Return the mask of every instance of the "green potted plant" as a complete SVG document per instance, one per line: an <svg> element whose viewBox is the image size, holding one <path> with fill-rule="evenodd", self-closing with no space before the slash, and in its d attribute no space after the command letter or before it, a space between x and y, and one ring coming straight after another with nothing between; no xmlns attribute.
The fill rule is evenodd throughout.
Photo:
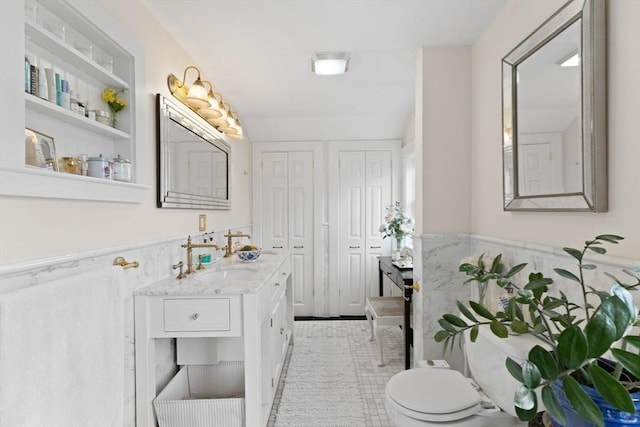
<svg viewBox="0 0 640 427"><path fill-rule="evenodd" d="M604 415L626 419L627 424L640 425L640 415L635 413L640 406L640 336L634 326L640 326L638 311L630 292L640 286L640 278L632 271L622 270L636 281L631 284L625 284L615 276L605 273L614 283L609 294L587 285L585 272L597 267L585 260L585 253L606 254L603 243L616 244L624 237L606 234L585 242L583 249L563 248L565 252L577 261L577 274L559 267L553 270L562 278L579 287L578 301L571 300L563 291L553 289L553 280L539 272L528 274L528 283L521 285L515 282L515 276L527 266L525 262L506 271L499 254L488 267L480 259L477 264L463 263L459 269L481 284L493 279L502 288L512 288L516 291L503 310L494 313L478 302L456 303L460 314L445 314L439 321L440 328L434 339L452 348L456 338L468 330L471 341L476 341L479 326L487 325L496 336L507 339L511 333L532 335L541 341L531 349L526 360L520 364L508 357L505 367L520 384L514 396L514 406L519 418L524 421L532 420L538 413L539 402L535 391L539 390L545 408L555 426L605 426ZM613 360L602 359L606 352Z"/></svg>

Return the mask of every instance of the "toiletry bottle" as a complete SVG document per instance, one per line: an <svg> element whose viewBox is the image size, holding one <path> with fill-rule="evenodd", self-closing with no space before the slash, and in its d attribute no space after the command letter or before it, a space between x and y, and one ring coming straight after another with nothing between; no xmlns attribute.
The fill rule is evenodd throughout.
<svg viewBox="0 0 640 427"><path fill-rule="evenodd" d="M49 101L49 93L47 76L46 71L48 63L47 63L41 59L39 60L38 75L38 96L43 99Z"/></svg>
<svg viewBox="0 0 640 427"><path fill-rule="evenodd" d="M30 63L29 59L25 56L25 91L26 93L30 93Z"/></svg>
<svg viewBox="0 0 640 427"><path fill-rule="evenodd" d="M70 98L68 81L62 78L61 83L61 107L65 108L66 109L70 109Z"/></svg>

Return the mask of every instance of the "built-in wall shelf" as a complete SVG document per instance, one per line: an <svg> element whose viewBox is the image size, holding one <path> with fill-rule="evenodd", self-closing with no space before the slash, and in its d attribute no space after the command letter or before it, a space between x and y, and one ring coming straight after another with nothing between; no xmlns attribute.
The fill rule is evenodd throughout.
<svg viewBox="0 0 640 427"><path fill-rule="evenodd" d="M61 60L73 64L76 69L95 78L106 85L118 87L129 88L129 84L122 79L106 69L101 65L85 56L79 51L70 45L64 42L47 29L29 19L25 19L25 38L31 41L60 59Z"/></svg>
<svg viewBox="0 0 640 427"><path fill-rule="evenodd" d="M16 74L7 82L15 99L24 86L24 110L5 123L12 129L1 151L0 166L0 195L5 196L136 203L143 203L151 187L143 184L146 161L145 150L145 129L136 116L143 114L141 96L136 90L136 82L142 81L144 69L144 51L131 34L123 34L122 30L100 3L70 0L18 0L24 11L16 7L9 8L7 14L25 25L12 27L12 32L8 36L22 41L22 51L11 56L14 67L22 67L21 62L24 57L25 74L20 77ZM30 158L30 163L41 163L43 169L26 164L26 136L21 131L22 126L37 133L37 144L48 146L46 164L61 164L63 156L79 158L103 156L108 159L120 157L131 161L131 183L54 171L44 167L44 160ZM102 96L106 88L113 88L127 103L126 107L117 113L117 126L113 127L79 113L75 103L89 111L110 111ZM51 74L61 83L59 87L51 88ZM68 89L68 96L58 97L57 91ZM37 83L36 90L31 88L32 81Z"/></svg>
<svg viewBox="0 0 640 427"><path fill-rule="evenodd" d="M29 94L25 94L25 98L26 108L49 116L56 119L87 130L109 137L117 138L121 140L131 140L131 135L120 130L103 124L99 122L80 115L70 110L61 107L53 103Z"/></svg>
<svg viewBox="0 0 640 427"><path fill-rule="evenodd" d="M4 163L0 163L0 170L1 194L7 196L37 197L46 198L102 201L131 203L139 203L143 201L146 193L150 190L150 186L75 175L26 166L18 166Z"/></svg>

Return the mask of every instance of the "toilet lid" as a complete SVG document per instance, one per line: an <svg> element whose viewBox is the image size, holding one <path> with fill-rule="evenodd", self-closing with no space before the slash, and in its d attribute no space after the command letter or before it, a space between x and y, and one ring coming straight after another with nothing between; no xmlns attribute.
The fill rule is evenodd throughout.
<svg viewBox="0 0 640 427"><path fill-rule="evenodd" d="M481 399L480 395L460 372L454 370L442 369L419 368L403 371L393 376L386 385L386 395L402 407L407 409L422 419L441 419L454 420L469 416L477 412Z"/></svg>

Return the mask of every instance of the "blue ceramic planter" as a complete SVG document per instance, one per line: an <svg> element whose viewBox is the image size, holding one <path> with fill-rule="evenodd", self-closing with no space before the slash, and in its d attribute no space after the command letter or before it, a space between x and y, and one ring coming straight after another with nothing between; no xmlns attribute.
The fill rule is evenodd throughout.
<svg viewBox="0 0 640 427"><path fill-rule="evenodd" d="M634 426L640 426L640 392L633 393L632 397L636 410L635 414L620 411L606 402L594 388L586 386L581 386L594 401L603 413L605 425L607 427ZM554 427L594 427L594 425L586 421L577 414L568 400L564 392L561 380L557 380L552 383L552 388L562 407L564 409L567 422L564 426L556 420L549 414Z"/></svg>

